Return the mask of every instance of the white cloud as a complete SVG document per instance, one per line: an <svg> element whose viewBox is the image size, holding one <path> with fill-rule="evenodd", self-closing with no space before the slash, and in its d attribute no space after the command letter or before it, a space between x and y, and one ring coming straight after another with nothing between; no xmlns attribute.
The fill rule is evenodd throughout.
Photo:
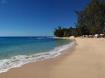
<svg viewBox="0 0 105 78"><path fill-rule="evenodd" d="M7 2L7 0L1 0L1 4L6 4Z"/></svg>

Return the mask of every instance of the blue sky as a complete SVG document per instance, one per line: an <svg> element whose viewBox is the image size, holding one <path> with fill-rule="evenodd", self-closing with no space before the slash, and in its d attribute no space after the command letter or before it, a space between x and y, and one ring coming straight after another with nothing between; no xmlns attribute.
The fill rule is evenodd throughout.
<svg viewBox="0 0 105 78"><path fill-rule="evenodd" d="M53 30L58 26L64 26L66 27L75 26L76 20L76 16L75 12L76 10L80 10L89 3L90 0L0 0L0 36L52 36L53 34Z"/></svg>

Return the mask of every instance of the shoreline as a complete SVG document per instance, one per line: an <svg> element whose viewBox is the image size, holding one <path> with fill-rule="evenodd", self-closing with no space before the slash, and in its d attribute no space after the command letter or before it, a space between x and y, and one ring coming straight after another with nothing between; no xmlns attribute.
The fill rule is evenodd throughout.
<svg viewBox="0 0 105 78"><path fill-rule="evenodd" d="M45 69L48 69L52 67L51 61L52 62L55 64L56 64L60 61L64 59L63 58L67 57L70 53L71 55L73 51L75 48L76 44L75 40L74 42L71 43L74 43L74 46L72 46L62 51L61 52L63 53L55 57L46 59L45 60L35 61L37 62L32 62L22 65L22 66L9 69L7 72L0 73L0 78L2 78L3 75L3 78L10 78L12 77L7 77L8 74L9 75L12 76L10 75L11 73L13 78L14 74L15 76L18 71L19 70L23 70L24 73L24 67L29 69L30 69L31 66L32 68L31 70L33 70L34 65L35 67L36 65L35 70L36 71L37 69L40 73L43 68ZM19 78L17 76L14 78ZM40 68L40 64L42 67ZM26 77L24 78L28 78L30 77ZM47 67L46 65L47 63ZM40 71L38 70L40 69ZM33 72L29 72L31 73ZM6 73L7 75L5 75ZM70 43L69 42L69 44L70 44ZM68 44L67 43L67 45L68 45ZM69 53L69 51L70 51L70 52ZM56 61L58 62L55 62ZM38 66L38 67L37 68L37 66ZM45 67L43 67L43 66L44 66ZM22 74L20 76L23 74L19 73ZM37 72L37 74L38 74L38 73ZM46 72L46 74L47 74L47 73ZM25 76L25 75L24 74L24 76ZM39 77L38 76L38 78L39 78ZM29 68L28 68L28 67L29 67Z"/></svg>
<svg viewBox="0 0 105 78"><path fill-rule="evenodd" d="M73 46L69 48L64 50L65 51L61 51L64 52L60 55L53 58L46 59L41 61L42 60L34 62L33 62L26 64L25 64L20 67L12 68L8 71L6 72L0 73L0 78L12 78L10 77L16 78L20 78L25 76L25 78L33 78L34 76L33 77L32 76L26 76L26 72L24 72L25 70L23 69L27 69L26 70L28 69L30 71L27 71L27 75L29 73L34 75L34 73L33 71L34 71L38 72L35 74L36 76L34 77L38 78L41 78L39 77L41 72L42 75L41 77L44 78L42 77L45 76L43 77L46 78L48 73L51 69L52 69L53 65L57 65L60 61L64 60L64 58L72 54L72 53L75 49L75 46ZM19 75L15 75L18 73L19 73ZM44 70L45 70L45 71L41 71ZM34 66L34 70L33 68ZM47 70L47 73L46 71ZM42 73L43 72L43 75ZM49 78L49 75L48 77Z"/></svg>
<svg viewBox="0 0 105 78"><path fill-rule="evenodd" d="M0 78L105 78L105 73L104 75L105 69L105 61L104 63L105 55L105 49L104 47L105 43L105 39L103 38L97 39L99 38L76 38L77 46L72 50L74 51L70 51L70 49L66 50L65 49L65 54L61 56L57 57L53 59L49 59L42 61L41 61L34 63L24 65L21 67L12 69L9 71L5 73L0 74Z"/></svg>
<svg viewBox="0 0 105 78"><path fill-rule="evenodd" d="M6 59L0 60L1 66L0 70L0 74L8 72L12 69L18 68L24 66L24 65L36 62L40 61L44 61L48 59L55 58L62 55L64 52L64 50L68 49L70 47L71 48L75 46L75 41L72 40L72 43L70 40L70 43L62 45L58 47L54 48L54 49L47 52L34 54L28 56L26 55L20 55L12 57L8 59ZM6 63L6 66L3 67L3 63L5 65Z"/></svg>

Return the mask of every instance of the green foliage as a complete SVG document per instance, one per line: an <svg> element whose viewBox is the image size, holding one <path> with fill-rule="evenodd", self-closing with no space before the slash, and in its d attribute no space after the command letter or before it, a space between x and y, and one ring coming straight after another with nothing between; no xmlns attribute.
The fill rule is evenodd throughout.
<svg viewBox="0 0 105 78"><path fill-rule="evenodd" d="M92 0L90 4L83 10L78 12L76 12L78 16L77 25L77 29L78 27L81 31L79 32L83 34L80 35L82 35L85 34L83 35L88 34L86 35L91 34L97 34L104 33L103 30L104 32L105 24L105 2L104 2L101 0ZM88 32L85 32L86 31Z"/></svg>
<svg viewBox="0 0 105 78"><path fill-rule="evenodd" d="M55 28L54 34L55 36L60 37L64 37L73 36L71 35L75 36L90 35L98 34L102 34L104 33L105 35L105 0L92 0L84 9L80 11L76 11L77 17L77 23L76 28L71 28L73 27L69 28L65 28L59 27L56 29Z"/></svg>
<svg viewBox="0 0 105 78"><path fill-rule="evenodd" d="M59 37L63 37L64 33L63 28L59 26L59 27L55 29L54 34L54 35Z"/></svg>
<svg viewBox="0 0 105 78"><path fill-rule="evenodd" d="M71 36L76 35L76 29L71 27L72 28L66 28L59 26L57 26L59 27L55 29L54 34L55 36L60 37L67 37Z"/></svg>

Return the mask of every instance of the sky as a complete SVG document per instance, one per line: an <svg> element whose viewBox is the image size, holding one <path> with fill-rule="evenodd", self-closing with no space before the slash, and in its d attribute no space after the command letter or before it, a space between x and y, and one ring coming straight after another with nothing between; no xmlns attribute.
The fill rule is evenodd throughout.
<svg viewBox="0 0 105 78"><path fill-rule="evenodd" d="M74 27L76 23L76 16L75 11L77 11L81 10L88 4L90 0L0 0L0 36L53 36L53 32L54 30L57 26L70 27Z"/></svg>

